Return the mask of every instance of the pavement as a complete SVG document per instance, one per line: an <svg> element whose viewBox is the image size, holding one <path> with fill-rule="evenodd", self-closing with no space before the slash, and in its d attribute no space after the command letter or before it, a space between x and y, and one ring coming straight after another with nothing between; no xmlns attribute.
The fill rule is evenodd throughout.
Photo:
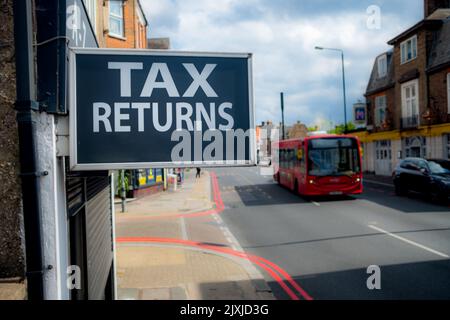
<svg viewBox="0 0 450 320"><path fill-rule="evenodd" d="M341 299L359 300L394 299L450 299L450 207L434 204L417 195L399 197L395 195L393 186L388 177L366 176L364 180L364 193L358 196L321 198L313 199L303 198L274 183L271 177L261 176L258 168L226 168L215 170L225 209L221 215L225 223L237 239L247 254L261 257L283 269L288 280L277 281L268 273L263 274L277 299L294 299L286 288L294 289L295 284L305 293L300 296L295 292L299 298L305 298L305 294L316 300ZM379 267L381 288L371 290L367 285L370 276L369 269L372 264Z"/></svg>
<svg viewBox="0 0 450 320"><path fill-rule="evenodd" d="M274 298L264 276L252 261L253 257L247 256L227 227L220 216L224 209L216 176L204 170L200 179L195 179L195 172L186 172L184 184L176 191L172 190L138 199L126 205L126 213L120 213L120 205L116 205L117 278L119 299L130 300L257 300Z"/></svg>
<svg viewBox="0 0 450 320"><path fill-rule="evenodd" d="M26 300L27 295L25 282L21 279L0 279L0 301L7 300Z"/></svg>

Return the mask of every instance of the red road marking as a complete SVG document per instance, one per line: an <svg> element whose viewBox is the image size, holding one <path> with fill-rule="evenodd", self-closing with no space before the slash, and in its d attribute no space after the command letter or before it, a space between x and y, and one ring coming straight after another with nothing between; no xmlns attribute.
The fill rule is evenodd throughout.
<svg viewBox="0 0 450 320"><path fill-rule="evenodd" d="M283 280L282 277L296 290L298 294L306 300L314 300L301 286L299 286L286 271L274 263L259 256L251 255L228 248L219 247L211 245L207 245L202 243L188 240L163 238L128 237L115 239L117 243L165 243L176 244L200 248L218 252L249 260L263 269L274 279L292 300L299 300L299 297L286 284ZM212 181L214 202L216 208L207 211L189 214L180 214L169 216L147 217L144 219L158 219L167 218L190 217L195 217L206 216L214 214L218 214L224 211L224 204L221 195L217 177L215 172L210 173Z"/></svg>
<svg viewBox="0 0 450 320"><path fill-rule="evenodd" d="M292 300L299 300L299 297L294 293L292 289L287 286L282 277L284 277L286 280L298 293L302 297L306 300L313 300L313 298L302 288L298 285L286 271L277 265L259 256L251 255L228 248L219 247L211 245L207 245L199 242L178 239L160 238L148 238L138 237L134 238L119 238L115 241L118 243L164 243L175 244L205 249L222 253L249 260L264 269L280 286Z"/></svg>
<svg viewBox="0 0 450 320"><path fill-rule="evenodd" d="M182 218L187 218L207 216L215 214L219 214L224 211L224 206L220 191L220 190L216 174L213 172L210 173L213 189L213 196L215 207L215 209L209 209L211 210L197 212L186 214L163 215L143 217L144 216L132 217L121 217L117 220L135 220L162 219L179 218L184 217Z"/></svg>

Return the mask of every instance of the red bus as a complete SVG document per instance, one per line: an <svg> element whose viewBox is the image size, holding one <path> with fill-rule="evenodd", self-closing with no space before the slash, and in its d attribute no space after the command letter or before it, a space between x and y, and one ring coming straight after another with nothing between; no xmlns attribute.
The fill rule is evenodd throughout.
<svg viewBox="0 0 450 320"><path fill-rule="evenodd" d="M275 171L274 179L280 184L304 196L347 195L361 194L363 190L362 181L362 171L361 146L358 138L349 136L329 135L319 135L300 139L281 141L272 144L272 151L273 157L272 161Z"/></svg>

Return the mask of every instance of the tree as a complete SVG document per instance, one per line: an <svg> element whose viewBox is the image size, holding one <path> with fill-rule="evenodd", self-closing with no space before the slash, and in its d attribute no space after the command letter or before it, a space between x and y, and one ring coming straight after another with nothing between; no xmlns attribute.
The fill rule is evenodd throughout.
<svg viewBox="0 0 450 320"><path fill-rule="evenodd" d="M315 125L317 126L309 127L308 128L308 132L314 132L319 131L319 126Z"/></svg>
<svg viewBox="0 0 450 320"><path fill-rule="evenodd" d="M335 129L329 131L330 134L344 134L345 132L345 126L344 124L340 124L335 127ZM356 127L352 122L348 122L350 123L347 123L347 132L352 131L356 129Z"/></svg>

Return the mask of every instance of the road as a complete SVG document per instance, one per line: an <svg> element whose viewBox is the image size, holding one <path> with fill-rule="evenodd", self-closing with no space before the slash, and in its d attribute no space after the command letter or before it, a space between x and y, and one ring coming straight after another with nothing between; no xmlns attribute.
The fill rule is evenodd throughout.
<svg viewBox="0 0 450 320"><path fill-rule="evenodd" d="M363 195L336 199L306 200L275 184L270 177L260 176L258 168L215 169L225 207L222 218L246 252L265 258L283 268L314 300L329 299L450 299L450 207L432 204L418 197L396 197L392 187L365 182L365 191ZM368 290L367 285L367 268L372 265L381 267L381 290ZM267 275L268 282L277 299L289 299L279 284Z"/></svg>

